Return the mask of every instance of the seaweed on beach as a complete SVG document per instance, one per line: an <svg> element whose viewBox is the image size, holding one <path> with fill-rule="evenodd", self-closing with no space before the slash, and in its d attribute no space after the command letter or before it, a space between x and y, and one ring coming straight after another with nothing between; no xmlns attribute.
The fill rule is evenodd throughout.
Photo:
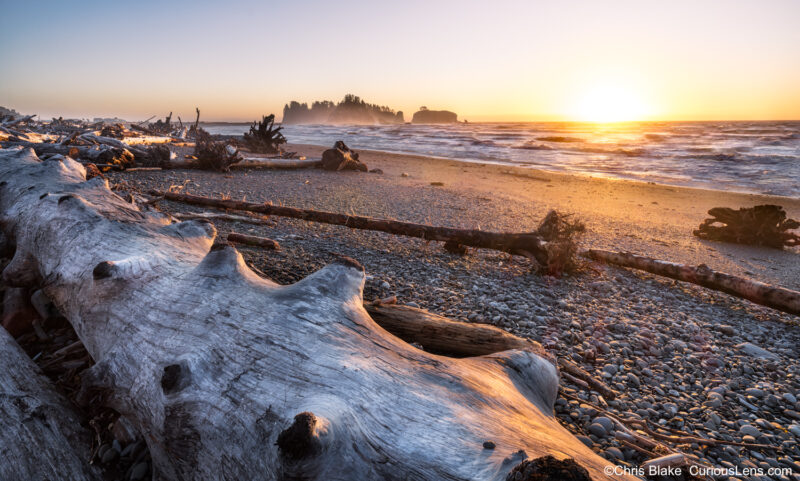
<svg viewBox="0 0 800 481"><path fill-rule="evenodd" d="M286 139L281 132L282 126L274 127L274 113L263 117L261 121L254 122L250 129L249 133L244 133L244 141L246 145L251 151L259 153L271 154L278 153L281 145L286 143Z"/></svg>
<svg viewBox="0 0 800 481"><path fill-rule="evenodd" d="M545 217L535 232L540 235L547 243L545 247L548 253L546 265L541 266L541 270L549 275L558 276L576 271L580 266L578 258L578 240L585 231L585 226L579 219L573 219L571 214L565 214L552 209Z"/></svg>

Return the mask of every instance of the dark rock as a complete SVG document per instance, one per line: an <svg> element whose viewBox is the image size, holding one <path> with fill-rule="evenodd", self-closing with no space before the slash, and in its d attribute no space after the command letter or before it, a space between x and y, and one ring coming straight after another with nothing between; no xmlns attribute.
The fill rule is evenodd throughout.
<svg viewBox="0 0 800 481"><path fill-rule="evenodd" d="M425 107L421 107L420 110L415 113L412 118L412 123L418 124L420 123L424 124L443 123L457 123L457 114L453 112L443 110L439 111L429 110Z"/></svg>
<svg viewBox="0 0 800 481"><path fill-rule="evenodd" d="M592 478L588 474L587 470L578 464L572 459L558 460L552 456L547 456L528 461L528 460L522 462L513 468L506 477L506 481L591 481Z"/></svg>
<svg viewBox="0 0 800 481"><path fill-rule="evenodd" d="M488 440L483 443L483 448L486 449L491 450L495 449L496 445L493 441L488 441Z"/></svg>
<svg viewBox="0 0 800 481"><path fill-rule="evenodd" d="M347 147L343 141L337 141L332 149L329 149L323 152L321 166L325 170L330 170L334 171L345 170L368 171L367 166L358 160L358 154Z"/></svg>

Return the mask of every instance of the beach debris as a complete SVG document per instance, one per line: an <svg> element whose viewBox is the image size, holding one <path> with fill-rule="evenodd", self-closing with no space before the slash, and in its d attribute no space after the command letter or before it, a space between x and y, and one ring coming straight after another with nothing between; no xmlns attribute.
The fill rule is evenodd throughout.
<svg viewBox="0 0 800 481"><path fill-rule="evenodd" d="M359 154L347 147L343 141L339 140L334 144L333 148L324 150L320 167L325 170L338 171L343 170L368 171L367 166L359 160Z"/></svg>
<svg viewBox="0 0 800 481"><path fill-rule="evenodd" d="M268 154L272 154L280 152L281 145L285 144L286 140L284 136L281 132L283 126L274 127L274 122L275 118L274 113L263 117L261 121L254 121L249 132L244 134L244 143L248 149L254 152Z"/></svg>
<svg viewBox="0 0 800 481"><path fill-rule="evenodd" d="M31 150L0 150L0 207L5 235L18 247L9 266L34 265L47 283L47 293L74 328L95 364L81 373L81 405L124 405L125 415L137 431L147 433L153 472L166 479L204 479L218 477L221 459L237 459L224 467L229 478L254 479L275 472L298 478L329 478L345 471L353 480L390 477L432 479L464 477L463 459L452 452L476 452L486 439L527 452L532 458L554 454L572 458L600 480L609 464L567 431L552 414L558 388L558 370L538 346L503 351L472 359L455 359L419 351L376 325L363 308L364 268L354 259L342 258L295 284L280 286L255 274L231 245L214 241L217 232L209 222L192 221L166 225L163 214L140 210L110 190L105 182L84 181L82 167L74 162L40 162ZM297 464L266 438L289 428L298 413L313 412L315 429L295 429L321 448L298 453L314 457ZM475 473L507 473L513 465L503 463L503 456L480 456L471 463ZM1 431L13 439L28 427L16 418ZM341 455L355 446L379 452L380 456ZM13 465L48 464L27 455ZM361 363L342 362L342 352ZM108 449L116 449L112 441L99 458L105 461ZM354 409L347 399L363 400ZM403 423L374 421L403 418ZM108 460L123 458L121 453L108 455ZM84 255L74 255L80 248L91 249Z"/></svg>
<svg viewBox="0 0 800 481"><path fill-rule="evenodd" d="M800 228L800 222L793 219L788 219L785 210L780 205L757 205L757 206L735 210L731 208L721 207L712 208L707 213L712 217L705 220L693 234L701 239L777 248L800 246L800 235L789 231Z"/></svg>
<svg viewBox="0 0 800 481"><path fill-rule="evenodd" d="M540 267L545 274L558 277L565 273L572 273L580 267L577 254L579 237L586 231L585 225L571 214L565 214L551 209L535 231L546 242L545 247L547 251L547 264Z"/></svg>
<svg viewBox="0 0 800 481"><path fill-rule="evenodd" d="M272 239L239 233L229 233L226 239L230 242L263 248L271 250L280 250L280 246L278 242Z"/></svg>
<svg viewBox="0 0 800 481"><path fill-rule="evenodd" d="M628 253L591 249L580 253L584 256L594 260L636 269L682 281L693 283L707 288L716 290L794 315L800 315L800 292L733 275L712 270L704 264L693 266L665 261Z"/></svg>
<svg viewBox="0 0 800 481"><path fill-rule="evenodd" d="M230 166L242 160L238 150L231 143L214 139L211 134L203 129L198 129L196 136L196 141L194 153L196 160L197 167L203 170L214 170L222 172L226 172L230 170Z"/></svg>
<svg viewBox="0 0 800 481"><path fill-rule="evenodd" d="M452 241L464 246L491 249L535 259L540 265L547 265L549 253L541 236L537 233L504 233L465 229L459 229L383 219L274 205L267 203L255 203L225 199L218 199L174 192L151 190L148 194L168 200L207 207L254 212L269 215L295 218L313 222L340 225L355 229L381 231L393 234L444 242Z"/></svg>

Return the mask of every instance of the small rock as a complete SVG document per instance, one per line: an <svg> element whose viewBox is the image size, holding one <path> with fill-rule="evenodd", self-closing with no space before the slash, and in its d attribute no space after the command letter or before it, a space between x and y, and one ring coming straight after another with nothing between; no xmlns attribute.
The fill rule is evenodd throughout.
<svg viewBox="0 0 800 481"><path fill-rule="evenodd" d="M607 434L607 432L603 425L602 425L598 423L593 423L588 427L588 431L592 434L599 438L604 438Z"/></svg>
<svg viewBox="0 0 800 481"><path fill-rule="evenodd" d="M130 477L130 481L139 481L144 479L147 474L148 470L148 464L145 462L140 462L134 466L131 470Z"/></svg>
<svg viewBox="0 0 800 481"><path fill-rule="evenodd" d="M757 438L762 435L761 434L761 433L758 429L753 426L749 424L745 424L740 427L739 432L744 435L749 435L755 437L753 438Z"/></svg>
<svg viewBox="0 0 800 481"><path fill-rule="evenodd" d="M401 177L409 177L409 174L405 172L403 172L402 174L401 172Z"/></svg>
<svg viewBox="0 0 800 481"><path fill-rule="evenodd" d="M779 360L779 357L773 353L754 344L747 342L736 345L735 347L743 352L748 355L753 357L762 359Z"/></svg>
<svg viewBox="0 0 800 481"><path fill-rule="evenodd" d="M623 454L618 448L614 447L610 447L604 451L606 452L604 453L608 454L617 459L624 460L624 456Z"/></svg>
<svg viewBox="0 0 800 481"><path fill-rule="evenodd" d="M594 423L596 423L602 425L605 431L608 432L612 431L614 428L614 424L612 420L607 417L603 416L594 419Z"/></svg>
<svg viewBox="0 0 800 481"><path fill-rule="evenodd" d="M483 448L488 450L492 450L495 449L496 445L493 441L488 440L483 442Z"/></svg>

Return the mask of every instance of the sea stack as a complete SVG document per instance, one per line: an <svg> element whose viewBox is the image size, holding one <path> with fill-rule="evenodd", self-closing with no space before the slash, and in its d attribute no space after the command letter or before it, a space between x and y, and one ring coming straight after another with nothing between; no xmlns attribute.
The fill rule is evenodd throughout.
<svg viewBox="0 0 800 481"><path fill-rule="evenodd" d="M456 113L444 110L430 110L424 106L412 116L412 123L417 124L427 124L450 123L457 123L457 115Z"/></svg>

